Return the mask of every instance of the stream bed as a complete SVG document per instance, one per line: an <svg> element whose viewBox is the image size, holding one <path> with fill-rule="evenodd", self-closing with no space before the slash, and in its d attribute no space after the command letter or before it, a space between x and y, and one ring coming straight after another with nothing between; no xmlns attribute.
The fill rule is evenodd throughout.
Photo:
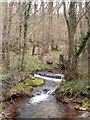
<svg viewBox="0 0 90 120"><path fill-rule="evenodd" d="M55 95L54 93L59 84L62 80L63 79L57 79L53 78L45 77L39 75L39 76L35 74L35 77L39 77L44 79L45 80L45 84L43 86L39 86L35 88L34 89L32 93L33 95L33 97L29 99L28 97L25 101L22 102L22 103L18 108L15 115L13 119L16 120L20 120L20 118L74 118L72 119L76 118L82 114L82 112L72 109L69 109L62 104L61 102L57 101L56 97L55 99Z"/></svg>

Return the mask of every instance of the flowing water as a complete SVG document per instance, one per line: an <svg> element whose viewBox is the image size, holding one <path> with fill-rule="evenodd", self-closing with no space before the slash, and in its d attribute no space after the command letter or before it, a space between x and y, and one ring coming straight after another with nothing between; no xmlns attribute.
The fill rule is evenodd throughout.
<svg viewBox="0 0 90 120"><path fill-rule="evenodd" d="M37 74L36 74L33 76L43 78L45 80L45 84L43 86L39 86L34 89L33 92L34 97L30 98L31 99L26 99L19 107L17 110L16 114L15 115L14 120L19 120L21 118L72 118L76 117L80 113L74 110L70 110L66 108L63 104L56 100L54 93L54 92L59 84L62 80L63 79L48 78L50 77L41 76Z"/></svg>

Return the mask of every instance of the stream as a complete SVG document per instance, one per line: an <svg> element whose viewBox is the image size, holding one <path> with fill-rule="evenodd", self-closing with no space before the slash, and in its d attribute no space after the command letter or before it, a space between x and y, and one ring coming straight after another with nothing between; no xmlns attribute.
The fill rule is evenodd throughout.
<svg viewBox="0 0 90 120"><path fill-rule="evenodd" d="M32 91L33 96L32 98L28 98L24 101L22 103L18 108L14 117L14 120L20 120L20 118L73 118L73 119L80 115L81 114L80 112L75 110L69 109L66 107L60 102L56 100L55 95L54 93L59 84L62 80L63 75L61 74L56 74L57 78L50 76L46 76L39 74L34 74L34 78L35 77L41 78L45 80L45 84L41 86L39 86L35 88L34 87L33 93Z"/></svg>

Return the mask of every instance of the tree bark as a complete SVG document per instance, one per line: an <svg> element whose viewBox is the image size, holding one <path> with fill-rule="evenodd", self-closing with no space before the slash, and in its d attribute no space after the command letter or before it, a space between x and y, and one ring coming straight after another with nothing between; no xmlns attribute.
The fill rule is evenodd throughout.
<svg viewBox="0 0 90 120"><path fill-rule="evenodd" d="M80 34L83 35L84 34L83 21L81 18L80 23ZM82 54L82 64L85 59L86 54L85 53L85 49L83 49ZM80 14L79 14L81 17L82 6L82 2L79 3L79 8Z"/></svg>
<svg viewBox="0 0 90 120"><path fill-rule="evenodd" d="M35 53L36 43L35 44L36 40L36 31L34 31L33 36L33 43L32 47L33 45L32 50L32 57ZM37 18L36 11L37 11L37 7L38 7L36 3L34 5L34 20L38 19Z"/></svg>
<svg viewBox="0 0 90 120"><path fill-rule="evenodd" d="M32 56L34 56L35 52L36 45L33 45L32 52Z"/></svg>
<svg viewBox="0 0 90 120"><path fill-rule="evenodd" d="M77 74L77 59L74 55L75 51L74 49L75 45L75 41L74 38L76 30L76 5L75 7L76 3L75 2L71 2L73 1L71 0L69 8L69 18L67 18L66 10L66 6L64 1L63 3L64 9L64 16L67 24L68 34L68 42L69 40L68 49L68 54L69 52L68 57L67 64L65 68L65 76L66 80L70 80L75 78L76 80Z"/></svg>
<svg viewBox="0 0 90 120"><path fill-rule="evenodd" d="M11 26L11 24L12 20L11 22L12 13L12 9L13 3L11 3L8 5L7 3L3 3L3 5L5 9L4 8L3 19L3 33L2 48L2 58L3 68L3 72L8 72L9 69L10 71L10 47L9 49L10 45L9 47L10 43L10 34L11 30L10 32ZM7 15L7 10L9 10L8 14Z"/></svg>
<svg viewBox="0 0 90 120"><path fill-rule="evenodd" d="M53 25L53 2L50 1L48 4L48 11L49 17L48 28L49 26L48 31L49 29L48 36L48 40L51 44L51 50L53 50L54 46L53 33L52 35ZM48 46L47 50L49 48ZM48 43L48 45L49 45L49 44Z"/></svg>
<svg viewBox="0 0 90 120"><path fill-rule="evenodd" d="M90 35L89 35L89 37L88 37L88 84L90 86ZM88 29L89 29L89 32L90 32L90 1L88 3L86 3L86 9L89 12L87 13L87 17L88 19L87 19ZM90 33L89 33L90 34Z"/></svg>
<svg viewBox="0 0 90 120"><path fill-rule="evenodd" d="M20 2L18 4L19 11L19 15L18 13L19 17L19 38L18 36L19 44L19 54L18 65L19 73L20 71L21 67L20 69L21 65L21 55L22 43L22 22L21 24L22 18L22 12L23 14L22 10L22 6Z"/></svg>
<svg viewBox="0 0 90 120"><path fill-rule="evenodd" d="M28 6L25 7L24 16L24 37L23 46L22 50L23 48L22 54L21 67L21 71L25 70L24 69L24 60L25 56L26 44L27 31L28 27L28 20L29 16L30 12L29 14L31 6L31 2L29 2L28 4L27 2ZM26 6L26 2L25 4Z"/></svg>

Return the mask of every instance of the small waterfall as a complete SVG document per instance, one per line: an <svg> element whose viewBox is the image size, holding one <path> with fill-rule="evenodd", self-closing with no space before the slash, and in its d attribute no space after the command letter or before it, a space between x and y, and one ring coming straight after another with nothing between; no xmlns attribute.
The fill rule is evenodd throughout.
<svg viewBox="0 0 90 120"><path fill-rule="evenodd" d="M57 87L54 88L50 90L45 94L42 93L41 95L36 95L36 96L31 98L30 102L31 104L35 103L39 103L39 102L47 100L47 99L49 96L50 95L54 92L55 92L55 91Z"/></svg>
<svg viewBox="0 0 90 120"><path fill-rule="evenodd" d="M41 95L37 95L34 97L31 98L30 102L31 104L40 103L41 101L44 101L47 100L48 97L54 92L55 92L56 89L58 86L56 86L56 87L52 88L45 94L45 93L41 93ZM38 74L34 74L34 77L41 78L46 80L50 80L55 82L61 82L62 81L62 79L65 76L61 74L55 74L55 76L59 76L60 78L55 78L55 77L53 78L53 77L47 77L47 76L43 76ZM50 74L51 76L54 76L53 74ZM49 73L47 75L49 75ZM60 76L61 76L61 77Z"/></svg>
<svg viewBox="0 0 90 120"><path fill-rule="evenodd" d="M55 92L55 91L57 87L54 88L50 90L45 94L50 95L54 92Z"/></svg>

